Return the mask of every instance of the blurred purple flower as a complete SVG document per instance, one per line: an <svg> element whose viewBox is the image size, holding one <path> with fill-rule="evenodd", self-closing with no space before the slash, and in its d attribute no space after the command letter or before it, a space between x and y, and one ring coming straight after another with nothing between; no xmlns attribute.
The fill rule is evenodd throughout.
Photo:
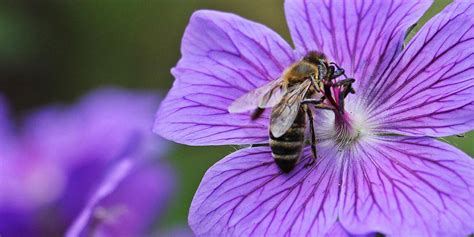
<svg viewBox="0 0 474 237"><path fill-rule="evenodd" d="M152 232L151 226L159 215L170 195L174 181L170 167L161 158L167 150L166 144L150 131L158 99L154 92L134 92L115 89L102 89L87 95L78 104L71 107L51 106L40 110L29 117L17 136L11 136L8 140L13 148L8 154L0 152L2 163L0 170L0 235L5 237L14 236L59 236L64 234L81 212L91 212L88 216L83 215L82 224L73 234L101 236L134 236ZM1 127L9 128L7 116L2 116L5 106L0 106L0 142L7 130ZM110 190L98 198L96 194L105 188ZM112 178L117 171L121 169L122 175L114 180Z"/></svg>
<svg viewBox="0 0 474 237"><path fill-rule="evenodd" d="M182 58L172 72L177 80L159 109L154 131L171 140L190 145L260 144L268 142L268 110L259 120L251 121L249 113L233 114L228 112L229 105L242 95L280 77L284 69L310 51L315 50L325 53L329 59L344 68L348 76L356 79L354 86L357 94L346 97L344 119L336 119L331 111L318 111L315 120L319 140L317 164L304 168L310 157L309 149L305 149L303 157L292 172L285 174L278 169L268 147L249 147L231 154L210 168L204 177L191 205L188 223L198 236L264 236L333 236L379 232L394 236L461 236L474 232L474 161L467 155L452 146L439 142L434 138L468 132L474 128L474 53L473 40L474 4L469 1L456 1L428 22L404 48L404 41L408 28L416 22L430 6L431 1L376 0L324 1L285 0L285 13L296 50L292 49L282 38L266 27L232 14L210 11L199 11L193 14L182 41Z"/></svg>

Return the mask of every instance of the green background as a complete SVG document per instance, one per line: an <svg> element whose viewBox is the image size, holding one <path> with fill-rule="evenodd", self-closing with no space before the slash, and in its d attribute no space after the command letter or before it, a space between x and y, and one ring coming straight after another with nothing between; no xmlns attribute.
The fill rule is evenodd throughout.
<svg viewBox="0 0 474 237"><path fill-rule="evenodd" d="M15 117L19 118L35 107L54 102L72 102L81 95L97 87L107 85L116 85L128 88L156 89L165 92L169 89L173 81L170 71L180 57L180 40L192 12L198 9L212 9L232 12L247 18L267 25L291 42L284 17L283 0L261 0L257 1L243 0L180 0L128 1L120 0L74 1L44 0L42 1L12 1L0 4L0 91L7 95L13 109ZM179 186L164 216L157 225L166 228L176 225L186 225L188 207L204 173L212 164L237 148L231 147L192 147L175 145L167 158L175 168L179 181ZM448 142L462 149L470 155L474 157L474 133L470 132L463 138L447 138ZM423 23L443 8L450 1L436 1L434 5L425 15L420 22Z"/></svg>

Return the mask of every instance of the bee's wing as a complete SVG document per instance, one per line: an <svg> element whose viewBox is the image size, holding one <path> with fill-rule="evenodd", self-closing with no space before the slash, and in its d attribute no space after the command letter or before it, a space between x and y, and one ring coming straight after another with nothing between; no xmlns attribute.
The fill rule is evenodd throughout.
<svg viewBox="0 0 474 237"><path fill-rule="evenodd" d="M303 100L308 89L311 84L309 80L306 80L300 85L296 87L289 89L288 93L283 98L278 105L273 108L270 124L270 130L273 136L277 138L280 137L291 127L297 116L300 108L301 102Z"/></svg>
<svg viewBox="0 0 474 237"><path fill-rule="evenodd" d="M280 78L265 85L245 94L236 100L229 106L228 111L231 113L239 113L248 111L259 108L266 108L275 106L281 99L284 93L284 90L282 84L283 80Z"/></svg>

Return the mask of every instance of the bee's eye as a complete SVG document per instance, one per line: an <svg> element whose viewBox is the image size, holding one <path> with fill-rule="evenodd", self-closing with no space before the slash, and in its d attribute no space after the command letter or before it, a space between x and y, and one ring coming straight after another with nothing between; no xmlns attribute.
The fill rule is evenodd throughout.
<svg viewBox="0 0 474 237"><path fill-rule="evenodd" d="M327 67L328 66L326 62L324 60L320 59L318 61L319 65L321 65L325 67Z"/></svg>

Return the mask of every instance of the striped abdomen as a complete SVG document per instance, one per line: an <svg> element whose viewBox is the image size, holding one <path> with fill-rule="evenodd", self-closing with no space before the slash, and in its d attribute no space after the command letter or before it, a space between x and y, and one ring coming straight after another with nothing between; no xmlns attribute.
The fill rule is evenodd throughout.
<svg viewBox="0 0 474 237"><path fill-rule="evenodd" d="M270 131L270 139L269 143L271 148L273 157L274 157L275 161L281 170L285 172L290 172L294 167L298 160L301 155L302 150L304 146L304 136L306 125L306 116L305 111L302 106L299 111L297 116L291 127L281 137L275 138Z"/></svg>

